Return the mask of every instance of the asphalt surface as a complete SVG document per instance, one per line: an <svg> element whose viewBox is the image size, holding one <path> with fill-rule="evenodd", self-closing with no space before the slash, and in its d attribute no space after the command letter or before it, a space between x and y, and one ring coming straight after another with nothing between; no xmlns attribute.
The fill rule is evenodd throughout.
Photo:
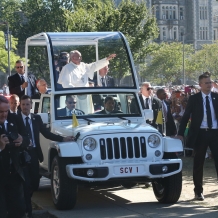
<svg viewBox="0 0 218 218"><path fill-rule="evenodd" d="M77 204L73 210L61 211L56 210L52 202L50 187L50 180L42 178L39 190L35 192L32 201L42 208L46 212L59 218L86 218L84 217L93 218L106 218L110 217L117 218L135 218L146 217L150 218L163 217L181 217L218 218L218 208L213 209L201 206L198 202L193 202L193 200L179 200L175 205L163 204L158 203L154 195L151 187L146 189L144 185L139 185L131 189L126 189L120 186L116 187L100 187L96 188L82 187L79 188Z"/></svg>

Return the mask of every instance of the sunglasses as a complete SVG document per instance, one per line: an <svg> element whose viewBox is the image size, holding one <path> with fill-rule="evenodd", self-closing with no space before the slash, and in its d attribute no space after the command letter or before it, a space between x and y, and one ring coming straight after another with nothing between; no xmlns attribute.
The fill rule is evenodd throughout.
<svg viewBox="0 0 218 218"><path fill-rule="evenodd" d="M147 90L148 91L153 89L154 88L148 87Z"/></svg>
<svg viewBox="0 0 218 218"><path fill-rule="evenodd" d="M22 70L23 66L16 66L17 69L21 68Z"/></svg>

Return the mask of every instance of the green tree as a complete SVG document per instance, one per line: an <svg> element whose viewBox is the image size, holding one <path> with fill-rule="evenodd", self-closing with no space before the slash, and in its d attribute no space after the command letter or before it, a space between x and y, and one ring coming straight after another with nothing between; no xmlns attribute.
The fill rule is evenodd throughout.
<svg viewBox="0 0 218 218"><path fill-rule="evenodd" d="M193 66L195 66L195 70L196 74L199 74L203 72L207 71L211 72L212 76L212 78L218 78L218 64L217 66L218 60L217 52L218 50L218 41L214 42L216 43L210 44L206 44L202 45L202 49L196 51L196 53L192 55L191 60L190 60Z"/></svg>
<svg viewBox="0 0 218 218"><path fill-rule="evenodd" d="M159 84L160 83L165 84L183 78L183 44L181 43L174 42L172 43L161 43L159 49L153 52L152 51L150 64L148 65L146 70L143 76L147 78L155 83ZM185 62L185 72L186 76L192 77L193 76L190 72L190 62L189 60L190 56L194 51L193 46L191 45L186 45L184 46Z"/></svg>
<svg viewBox="0 0 218 218"><path fill-rule="evenodd" d="M6 73L8 69L8 53L6 49L5 48L5 43L4 32L2 31L0 31L0 71ZM10 68L12 69L14 68L14 64L16 61L17 60L21 58L14 52L16 51L17 39L16 39L12 37L12 50L10 52Z"/></svg>

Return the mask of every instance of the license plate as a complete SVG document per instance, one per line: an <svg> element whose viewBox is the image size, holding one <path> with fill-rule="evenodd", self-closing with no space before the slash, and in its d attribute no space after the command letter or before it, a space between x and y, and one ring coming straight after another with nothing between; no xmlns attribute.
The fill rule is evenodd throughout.
<svg viewBox="0 0 218 218"><path fill-rule="evenodd" d="M114 167L114 174L117 175L134 175L143 174L144 172L144 166L142 165L138 165L136 166L125 166L121 167L123 166L116 167L118 166Z"/></svg>

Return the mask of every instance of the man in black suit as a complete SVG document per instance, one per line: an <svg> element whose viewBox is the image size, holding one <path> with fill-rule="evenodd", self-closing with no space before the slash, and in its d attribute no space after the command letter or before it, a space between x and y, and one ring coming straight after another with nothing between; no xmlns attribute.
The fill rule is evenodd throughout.
<svg viewBox="0 0 218 218"><path fill-rule="evenodd" d="M148 82L143 82L141 88L141 95L139 95L139 99L141 103L142 109L152 109L153 111L153 121L147 121L149 120L145 121L150 124L154 127L157 128L162 134L162 126L157 124L156 125L156 121L158 113L162 108L162 104L160 100L159 99L152 96L151 97L152 89L151 84ZM130 105L130 109L131 113L139 113L138 108L135 107L134 99L132 99L132 101Z"/></svg>
<svg viewBox="0 0 218 218"><path fill-rule="evenodd" d="M9 113L9 102L4 96L0 96L0 217L3 218L16 218L14 217L20 218L24 216L25 212L25 205L22 182L24 181L23 171L20 165L20 157L21 145L26 147L25 141L20 134L25 135L25 128L19 121L17 115ZM26 143L29 143L29 140L26 140ZM8 136L12 134L15 136ZM14 142L11 144L12 140Z"/></svg>
<svg viewBox="0 0 218 218"><path fill-rule="evenodd" d="M33 74L29 73L26 79L25 77L24 64L22 60L18 60L17 62L16 60L15 68L17 72L17 73L9 77L8 78L8 83L10 94L14 94L18 95L20 99L25 93L25 89L27 89L27 94L30 96L32 96L37 93L36 82L36 78Z"/></svg>
<svg viewBox="0 0 218 218"><path fill-rule="evenodd" d="M163 125L165 128L166 137L167 136L173 136L177 134L177 131L175 123L172 115L170 106L168 102L166 100L167 95L164 89L158 89L156 93L157 97L161 100L162 106L162 112L165 124Z"/></svg>
<svg viewBox="0 0 218 218"><path fill-rule="evenodd" d="M27 147L27 151L31 157L31 162L28 166L27 172L26 170L25 172L26 180L31 182L29 183L31 184L26 184L27 187L30 187L30 191L29 189L30 194L29 198L31 198L33 191L37 190L39 185L39 162L43 162L43 154L41 149L39 137L40 133L46 138L51 140L54 141L64 142L73 140L73 137L64 137L51 133L44 125L40 116L36 114L31 114L30 111L32 107L32 102L31 98L27 95L23 95L25 96L22 96L20 104L21 108L21 113L17 115L20 116L25 126L31 142L29 146ZM31 201L25 196L27 204L28 209L28 213L30 217L32 212Z"/></svg>
<svg viewBox="0 0 218 218"><path fill-rule="evenodd" d="M109 77L108 74L109 69L108 65L104 67L99 70L99 74L98 78L96 73L93 79L93 80L95 84L95 86L108 87L113 87L115 86L114 77L113 79L110 75Z"/></svg>
<svg viewBox="0 0 218 218"><path fill-rule="evenodd" d="M82 110L76 109L76 102L77 104L76 96L74 95L67 95L66 98L65 102L66 106L67 107L57 110L57 115L60 116L72 116L72 114L79 115L83 115L85 114Z"/></svg>
<svg viewBox="0 0 218 218"><path fill-rule="evenodd" d="M190 96L186 107L185 111L181 120L177 138L182 140L185 132L186 126L191 116L191 122L188 135L187 141L188 145L194 148L194 153L193 176L195 197L196 200L204 200L203 191L203 168L205 157L206 152L208 147L209 146L214 159L216 171L218 176L218 148L217 144L218 140L218 94L211 92L212 82L210 78L210 74L207 72L199 76L199 85L201 88L201 92Z"/></svg>
<svg viewBox="0 0 218 218"><path fill-rule="evenodd" d="M107 96L104 101L104 109L95 113L96 114L111 114L122 113L122 111L118 110L115 109L115 101L112 96Z"/></svg>

